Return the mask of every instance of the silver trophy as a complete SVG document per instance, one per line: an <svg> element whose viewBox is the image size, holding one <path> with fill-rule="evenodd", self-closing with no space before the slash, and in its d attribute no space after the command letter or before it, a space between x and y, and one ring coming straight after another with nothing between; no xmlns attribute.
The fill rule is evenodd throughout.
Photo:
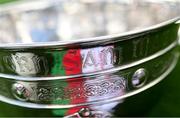
<svg viewBox="0 0 180 118"><path fill-rule="evenodd" d="M117 116L114 111L128 98L142 92L155 85L165 78L174 68L179 59L179 52L177 48L178 42L178 33L180 21L180 1L176 0L95 0L30 0L20 0L1 5L0 6L0 101L14 105L18 108L23 106L23 109L30 109L34 111L32 115L36 115L39 109L47 110L49 112L40 112L46 116L83 117L110 117ZM15 112L13 115L18 116Z"/></svg>

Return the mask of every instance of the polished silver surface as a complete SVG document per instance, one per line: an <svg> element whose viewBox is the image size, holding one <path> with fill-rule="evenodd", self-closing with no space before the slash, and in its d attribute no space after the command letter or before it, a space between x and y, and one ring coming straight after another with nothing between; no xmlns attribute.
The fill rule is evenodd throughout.
<svg viewBox="0 0 180 118"><path fill-rule="evenodd" d="M174 42L164 49L157 52L152 55L146 57L130 63L125 64L121 63L119 65L113 64L109 62L108 63L110 64L105 65L101 65L101 68L97 70L98 69L93 66L88 66L86 70L86 68L83 68L83 64L80 64L81 69L86 71L84 72L67 75L62 75L62 74L58 76L52 76L48 75L48 78L46 75L39 77L24 76L15 75L0 73L0 77L8 79L10 79L22 81L37 81L60 80L64 80L74 78L83 77L94 76L106 74L113 73L130 68L132 68L141 64L148 62L161 56L165 54L176 47L177 46L177 42L175 39L175 42ZM33 66L37 66L37 64L29 65L26 66L27 62L23 65L20 64L20 69L22 69L22 67ZM113 56L113 54L110 54L108 58L109 58L109 61ZM75 71L77 66L73 66L76 68L71 70L72 72ZM71 59L75 59L74 58L67 56ZM56 70L61 70L60 67ZM26 73L29 75L29 72ZM73 65L75 64L73 63L72 63ZM102 47L105 48L107 47ZM15 70L17 71L16 68ZM23 73L25 72L24 70ZM24 54L23 52L22 54ZM27 55L26 53L25 55ZM32 55L31 53L30 55ZM101 61L100 59L99 61ZM144 45L143 46L144 48ZM59 60L60 62L60 59ZM59 72L60 74L60 71Z"/></svg>
<svg viewBox="0 0 180 118"><path fill-rule="evenodd" d="M134 67L112 73L100 75L93 76L89 76L85 78L73 78L68 80L63 80L35 81L37 82L29 81L16 81L4 78L5 79L1 78L1 84L7 86L1 86L0 93L1 95L0 100L8 103L13 104L20 106L32 108L42 108L46 109L59 108L70 108L79 106L101 104L122 100L128 97L143 91L156 84L170 73L175 66L177 62L179 55L176 49L174 49L159 57L144 63L138 65ZM147 74L145 82L139 86L134 86L132 82L132 78L134 78L134 74L140 74L144 73L145 69ZM68 103L64 103L65 100L70 101L74 101L74 104ZM68 88L66 85L67 81L69 85ZM138 77L144 77L143 75ZM82 98L84 100L78 100ZM58 103L54 102L58 100Z"/></svg>
<svg viewBox="0 0 180 118"><path fill-rule="evenodd" d="M112 117L112 114L108 112L95 110L92 110L88 108L83 108L81 109L77 112L73 114L63 117L66 118L71 118L76 117L80 118L87 117L92 117L95 118L93 117L98 118L107 118Z"/></svg>
<svg viewBox="0 0 180 118"><path fill-rule="evenodd" d="M147 74L146 70L143 68L138 69L133 75L132 78L132 84L133 86L138 88L144 85L146 81L148 75Z"/></svg>
<svg viewBox="0 0 180 118"><path fill-rule="evenodd" d="M29 108L44 109L61 109L61 110L77 108L79 112L75 112L71 115L86 116L97 114L111 116L108 110L123 102L126 98L139 93L155 85L167 76L174 69L179 57L179 52L177 51L180 14L180 1L158 0L160 1L150 0L116 0L110 1L100 0L96 1L84 0L72 1L74 0L36 0L30 1L25 0L7 4L0 5L0 35L0 64L0 100L11 104Z"/></svg>
<svg viewBox="0 0 180 118"><path fill-rule="evenodd" d="M22 101L26 101L30 94L27 88L23 85L19 83L16 83L12 85L12 92L15 97L16 98Z"/></svg>
<svg viewBox="0 0 180 118"><path fill-rule="evenodd" d="M133 66L142 63L150 57L157 57L162 52L166 53L166 49L174 48L177 43L177 31L179 28L179 7L180 2L176 1L171 2L166 0L157 2L148 0L139 1L135 0L119 1L120 0L110 1L98 0L100 1L90 1L85 0L73 2L74 1L53 0L39 0L27 1L25 0L3 5L0 8L0 35L0 56L0 75L1 77L27 81L29 80L33 81L40 80L63 79L100 74L111 71L116 71L132 67ZM75 73L73 72L68 74L59 72L55 72L55 70L69 70L74 71L78 68L84 71ZM65 63L72 66L67 66L60 63ZM78 64L76 58L80 58ZM162 12L166 9L166 13Z"/></svg>
<svg viewBox="0 0 180 118"><path fill-rule="evenodd" d="M137 0L122 0L108 1L100 0L96 1L82 0L78 1L54 0L38 0L28 1L24 0L13 4L7 5L1 5L0 12L0 23L1 27L0 29L1 37L1 41L0 47L9 48L27 47L42 46L50 46L63 45L67 44L87 42L92 43L92 41L113 40L109 38L119 37L137 33L139 32L151 30L176 21L179 19L180 3L179 1L175 1L171 2L166 0L157 2L148 0L139 1Z"/></svg>

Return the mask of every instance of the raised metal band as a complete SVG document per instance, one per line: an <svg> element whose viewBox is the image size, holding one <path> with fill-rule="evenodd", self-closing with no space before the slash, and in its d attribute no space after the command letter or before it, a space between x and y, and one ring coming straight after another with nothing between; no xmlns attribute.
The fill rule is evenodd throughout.
<svg viewBox="0 0 180 118"><path fill-rule="evenodd" d="M158 17L163 10L157 10L157 4L147 4L149 0L142 2L137 2L135 7L131 4L118 4L115 2L111 2L105 5L104 2L90 3L82 2L77 4L84 7L78 7L72 2L71 4L75 5L76 11L68 8L65 1L60 0L57 4L49 0L42 3L42 7L35 3L41 4L41 0L37 1L30 2L11 7L7 6L0 8L0 33L2 33L0 47L0 100L12 104L25 107L50 109L57 108L70 108L85 105L90 105L107 103L117 101L121 101L127 97L134 95L154 85L167 76L176 65L179 55L176 49L177 41L177 35L179 27L179 20L177 4L172 4L168 6L168 14L164 18ZM140 30L129 31L128 28L124 32L126 33L120 33L122 22L115 23L126 15L117 16L121 10L115 8L125 7L126 10L132 7L130 13L139 7L143 9L146 4L152 13L158 11L155 18L156 20L149 18L148 28L146 23L137 24L137 20L125 23L128 26L133 23L132 30L143 24L147 28L143 28ZM84 20L85 24L90 23L88 28L82 24L82 29L73 22L69 21L71 27L76 29L73 31L69 30L65 33L61 33L64 31L60 25L56 26L67 20L57 20L55 16L61 19L65 16L70 15L69 19L76 19L74 21L85 18L87 13L90 18ZM79 8L81 8L88 11L78 15ZM95 20L94 12L101 16ZM158 5L159 9L164 6L164 2ZM33 8L27 7L29 4L34 4ZM146 13L141 13L142 9L137 10L141 15ZM135 20L131 16L126 19ZM69 39L65 37L73 33ZM97 9L92 13L90 9ZM103 14L110 12L110 19L108 14ZM116 26L119 30L113 30ZM114 18L119 20L113 22ZM100 22L108 20L109 24L106 22ZM106 29L110 23L111 27ZM17 11L12 10L17 7ZM117 14L112 15L113 12ZM96 27L91 28L92 25ZM133 27L135 24L137 27ZM77 14L78 18L75 17ZM76 32L78 29L79 33Z"/></svg>
<svg viewBox="0 0 180 118"><path fill-rule="evenodd" d="M32 108L69 108L83 105L98 104L110 102L114 102L114 101L123 99L130 96L138 93L156 84L170 73L175 66L177 62L179 54L176 49L170 51L159 57L144 63L131 68L126 69L118 72L104 74L104 75L89 76L85 78L75 78L67 82L72 86L66 87L63 83L68 81L66 80L60 80L42 81L30 82L20 81L16 81L5 78L0 79L1 86L0 93L1 95L0 100L8 103L20 106ZM70 101L75 101L79 99L86 99L86 101L79 101L73 104L66 102L64 103L65 100Z"/></svg>
<svg viewBox="0 0 180 118"><path fill-rule="evenodd" d="M11 79L23 81L43 81L54 80L75 78L82 77L95 76L101 74L113 73L126 69L130 68L154 59L160 57L162 55L163 55L171 50L177 46L177 42L176 40L164 49L157 52L152 55L141 59L127 64L120 64L120 66L116 65L115 65L109 62L112 62L113 58L112 59L113 55L111 52L110 55L107 55L110 61L105 63L109 63L111 64L104 64L102 65L106 67L103 70L99 69L99 71L95 72L94 71L95 66L94 64L91 68L93 67L90 72L84 73L76 73L76 75L71 75L71 74L66 76L60 75L62 76L52 77L31 77L11 75L6 74L2 73L0 73L0 77L7 78L7 79ZM30 66L32 65L23 65L22 64L21 69L24 67ZM75 66L74 70L70 70L73 71L77 69ZM57 69L61 69L60 67ZM105 49L104 47L103 49ZM24 59L23 57L22 59ZM61 61L60 59L59 61ZM26 64L25 62L24 64ZM82 66L81 64L80 66ZM87 68L89 68L88 66ZM29 70L28 68L27 70ZM28 72L27 74L29 74ZM61 74L60 72L59 74ZM72 58L73 60L73 57Z"/></svg>
<svg viewBox="0 0 180 118"><path fill-rule="evenodd" d="M177 8L172 8L172 6L168 6L172 11L175 15L171 17L167 14L167 20L156 25L146 28L140 30L136 30L124 33L118 33L115 35L106 35L104 36L80 39L79 38L71 40L61 40L56 37L48 40L42 38L38 38L38 41L43 39L43 43L32 40L32 43L26 43L27 38L21 37L20 35L18 38L14 36L15 34L11 36L12 43L1 43L0 48L0 71L3 77L9 77L16 78L16 76L13 77L13 75L24 77L24 81L28 77L61 77L73 75L83 74L87 74L95 72L103 71L114 68L134 62L148 57L155 54L159 51L163 50L169 46L169 45L177 40L177 34L179 27L179 22L178 24L179 17L176 12ZM55 8L62 3L62 9L64 8L63 4L67 1L58 1L57 3L58 5L50 0L46 1L36 1L32 1L21 3L21 2L16 5L12 6L5 6L0 9L0 22L8 22L1 24L2 28L2 32L6 32L7 36L0 38L5 41L11 33L16 31L19 33L17 35L25 34L17 31L20 31L23 29L18 29L19 22L22 26L26 27L26 22L24 21L24 17L27 19L37 17L37 25L44 25L44 27L48 27L44 21L44 16L49 15L50 19L48 20L56 24L56 21L54 15L58 14L61 10ZM32 35L39 35L43 32L52 32L46 29L39 29L35 27L31 30L27 30L26 33L29 33L30 37L33 32L36 33ZM115 3L120 2L120 6L124 2L132 7L131 4L124 1L122 2L118 0L115 2L110 2L110 3L106 5L114 5L118 8L120 7ZM88 70L88 68L96 68L93 70L84 72L82 71L75 73L76 68L81 68L81 70ZM14 27L15 31L7 30L10 26L2 24L11 24L13 22L12 26ZM64 71L65 70L72 71L68 73L55 73L54 70ZM56 33L57 28L53 25L50 29L53 29L53 32ZM145 0L145 3L141 2L140 6L143 7L143 3L148 5L149 2ZM84 1L86 3L77 3L85 5L88 9L88 4ZM105 15L105 20L108 20L108 15ZM28 7L28 4L33 5L33 7ZM98 4L103 5L101 1L98 2ZM11 12L15 9L19 9L17 11ZM100 13L106 13L104 10L104 12L100 10ZM99 33L95 32L95 36ZM50 40L58 40L54 42ZM95 5L95 8L100 8ZM154 24L155 21L150 21ZM43 33L47 38L46 33ZM49 10L48 14L45 12ZM163 3L159 6L163 6ZM95 3L92 3L92 7ZM39 6L40 3L43 6ZM79 60L77 62L77 56ZM98 9L96 12L99 13ZM97 20L98 24L100 22ZM110 20L109 22L114 22ZM64 35L69 35L68 33ZM63 65L65 63L68 65ZM17 42L20 41L20 44ZM157 15L157 19L159 18ZM107 25L106 23L103 25ZM84 34L80 34L79 36ZM110 12L114 13L113 11Z"/></svg>
<svg viewBox="0 0 180 118"><path fill-rule="evenodd" d="M134 37L128 36L129 40L123 41L119 41L116 39L119 42L111 42L111 44L98 46L94 47L84 48L83 47L66 49L54 47L54 49L50 49L46 48L40 49L36 48L32 49L1 49L0 54L0 63L1 65L0 70L1 76L5 77L6 76L10 76L15 79L17 77L13 75L17 75L21 76L20 78L29 80L28 76L39 77L44 77L57 76L57 78L61 78L61 77L80 74L86 74L95 72L102 71L114 68L134 62L148 57L152 55L156 55L157 52L165 49L171 44L175 43L177 39L177 31L180 25L172 23L166 26L159 28L154 31L151 31L133 36ZM70 70L73 72L69 74L57 73L52 74L52 70ZM77 68L82 68L82 70L86 70L89 68L94 68L94 70L83 72L73 73ZM67 63L72 66L66 66L61 63ZM80 58L77 63L77 57ZM161 42L161 44L158 43Z"/></svg>

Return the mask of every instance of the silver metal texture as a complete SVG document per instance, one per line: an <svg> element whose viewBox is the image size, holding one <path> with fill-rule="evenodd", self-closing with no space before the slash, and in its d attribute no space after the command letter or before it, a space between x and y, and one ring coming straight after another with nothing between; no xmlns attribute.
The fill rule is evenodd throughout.
<svg viewBox="0 0 180 118"><path fill-rule="evenodd" d="M80 78L74 78L68 81L70 83L76 85L66 88L63 84L59 85L60 83L64 83L68 80L64 80L58 79L60 80L28 81L16 81L9 79L5 78L1 78L0 100L8 103L26 107L33 108L43 108L47 109L52 108L68 108L75 107L83 105L90 105L107 103L117 101L133 95L145 90L152 86L156 84L170 73L175 66L177 62L179 53L177 52L175 48L170 51L159 57L149 61L130 68L112 73L108 73L101 75L90 76L83 78L83 82ZM142 68L145 68L148 74L146 76L147 80L138 88L134 86L132 82L132 78L134 78L134 74L138 72L138 71L142 71ZM92 98L92 97L96 98L85 102L78 101L78 103L70 104L65 104L60 101L69 100L77 100L81 98ZM14 88L20 85L23 89L22 94L27 98L23 99L15 94ZM58 104L51 102L58 100L59 102ZM20 89L15 89L18 90Z"/></svg>
<svg viewBox="0 0 180 118"><path fill-rule="evenodd" d="M164 0L157 1L151 0L118 0L108 1L100 0L96 1L84 0L75 1L57 0L39 0L27 1L25 0L0 6L0 35L0 63L0 100L15 105L31 108L56 109L65 109L74 107L105 104L113 102L121 102L126 98L143 91L153 86L166 77L172 70L175 66L178 60L179 54L176 48L178 44L178 35L180 15L180 2ZM81 112L77 115L86 115L90 112Z"/></svg>
<svg viewBox="0 0 180 118"><path fill-rule="evenodd" d="M144 85L146 81L147 77L147 73L145 69L143 68L138 69L133 75L132 78L132 84L133 86L138 88Z"/></svg>

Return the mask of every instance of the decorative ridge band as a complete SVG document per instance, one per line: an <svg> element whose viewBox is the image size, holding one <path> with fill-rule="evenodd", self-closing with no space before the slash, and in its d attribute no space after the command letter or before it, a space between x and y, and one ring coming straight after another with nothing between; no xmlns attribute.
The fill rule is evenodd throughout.
<svg viewBox="0 0 180 118"><path fill-rule="evenodd" d="M172 42L169 46L164 49L157 52L152 55L136 61L132 62L128 64L120 65L122 66L114 67L109 69L105 69L101 71L85 73L81 74L71 75L63 76L47 77L30 77L22 76L10 75L2 73L0 73L0 77L4 78L17 80L22 81L43 81L48 80L46 81L51 80L61 80L70 78L74 78L85 77L101 75L109 73L107 74L109 74L124 70L138 65L141 64L142 64L151 60L157 58L162 55L168 52L177 46L177 41Z"/></svg>
<svg viewBox="0 0 180 118"><path fill-rule="evenodd" d="M96 100L90 99L95 93L93 93L91 88L89 92L88 89L85 89L87 94L86 99L90 101L88 101L81 103L80 102L72 104L64 104L60 102L59 104L45 101L48 99L51 101L52 98L49 99L47 96L39 102L38 102L37 98L33 100L33 95L28 97L28 96L32 91L28 94L27 94L30 89L30 86L36 86L39 90L41 85L40 83L20 82L16 82L15 84L19 83L24 85L26 87L25 91L27 99L18 99L17 95L16 98L12 98L6 95L3 94L6 94L2 92L2 87L0 93L1 93L0 98L1 101L20 106L25 107L31 108L50 109L65 108L69 108L88 105L98 104L102 104L122 100L130 96L134 95L147 89L153 86L159 82L167 76L173 69L178 61L179 55L179 53L175 53L174 51L169 52L169 53L162 56L157 59L151 60L151 62L147 62L129 70L125 71L120 74L114 73L114 75L118 75L106 80L104 77L104 81L112 83L112 80L116 80L116 84L118 79L122 82L115 87L114 93L107 93L107 92L103 94L102 91L100 95L96 94ZM146 71L147 72L143 73L146 77L145 76L146 80L144 84L140 86L131 86L133 83L133 79L128 77L127 75L128 72L126 71L133 72L140 67L142 68L143 67ZM98 82L103 83L103 81L97 79L92 81L90 81L86 80L85 84L97 84ZM80 96L72 96L69 98L65 97L64 99L80 99L76 97L85 97L80 95L82 95L82 94L78 92ZM58 100L60 101L64 98L60 98ZM138 69L133 75L133 77L135 73L139 71ZM153 69L158 69L158 73L157 70L151 70ZM43 87L45 83L44 83L42 83ZM40 94L37 92L36 90L36 94ZM155 64L159 66L154 66ZM49 88L46 85L45 86L45 87ZM123 84L125 85L123 87L122 83ZM102 76L106 76L107 78L107 75ZM47 84L49 85L49 83L46 83ZM53 102L55 99L54 97ZM130 74L128 74L128 75L132 75ZM166 59L168 60L163 60ZM139 69L142 70L144 69ZM77 89L78 90L81 88ZM113 94L116 93L118 94ZM109 97L104 97L107 96ZM19 100L14 100L17 99Z"/></svg>

